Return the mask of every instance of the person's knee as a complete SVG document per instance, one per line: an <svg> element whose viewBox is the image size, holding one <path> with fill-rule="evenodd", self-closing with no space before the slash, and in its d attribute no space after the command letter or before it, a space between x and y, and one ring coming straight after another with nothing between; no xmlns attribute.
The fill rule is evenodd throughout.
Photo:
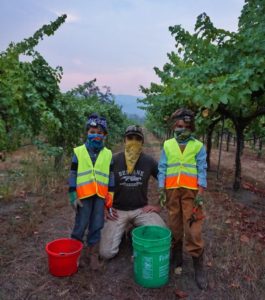
<svg viewBox="0 0 265 300"><path fill-rule="evenodd" d="M152 213L150 222L151 223L154 225L165 227L167 227L167 226L162 218L156 213Z"/></svg>
<svg viewBox="0 0 265 300"><path fill-rule="evenodd" d="M100 257L103 259L107 260L111 259L117 255L118 251L117 252L111 251L107 249L104 249L100 248L99 251Z"/></svg>

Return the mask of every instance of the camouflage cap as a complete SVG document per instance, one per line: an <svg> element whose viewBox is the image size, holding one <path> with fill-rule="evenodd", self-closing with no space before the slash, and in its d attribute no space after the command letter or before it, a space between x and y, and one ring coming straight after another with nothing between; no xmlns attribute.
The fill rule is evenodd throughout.
<svg viewBox="0 0 265 300"><path fill-rule="evenodd" d="M194 112L192 110L184 108L179 108L181 109L178 109L172 114L170 119L173 121L180 120L182 120L187 123L190 123L194 121Z"/></svg>

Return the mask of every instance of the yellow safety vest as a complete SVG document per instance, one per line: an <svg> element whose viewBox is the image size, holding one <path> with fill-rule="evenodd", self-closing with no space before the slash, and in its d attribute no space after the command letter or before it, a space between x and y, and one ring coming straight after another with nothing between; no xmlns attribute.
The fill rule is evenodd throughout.
<svg viewBox="0 0 265 300"><path fill-rule="evenodd" d="M189 140L185 147L184 151L182 152L178 143L175 138L167 140L164 144L164 149L167 159L167 165L165 185L166 189L170 189L184 187L190 189L197 190L198 188L197 168L196 161L196 155L201 149L203 145L201 142L195 139Z"/></svg>
<svg viewBox="0 0 265 300"><path fill-rule="evenodd" d="M76 191L79 199L81 199L92 196L96 194L104 199L108 192L109 175L109 171L112 158L112 152L105 147L100 151L94 166L92 162L86 146L83 145L78 147L74 148L74 152L76 155L78 160L77 181Z"/></svg>

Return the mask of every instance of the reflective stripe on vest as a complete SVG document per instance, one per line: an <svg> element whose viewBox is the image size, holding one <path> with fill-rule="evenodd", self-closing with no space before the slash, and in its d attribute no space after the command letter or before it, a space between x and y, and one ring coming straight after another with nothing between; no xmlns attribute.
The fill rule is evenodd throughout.
<svg viewBox="0 0 265 300"><path fill-rule="evenodd" d="M78 147L74 148L74 152L76 155L78 160L77 181L76 191L79 199L81 199L92 196L96 194L104 199L108 192L109 174L109 170L112 157L111 151L105 147L100 151L94 166L92 162L86 146L83 145Z"/></svg>
<svg viewBox="0 0 265 300"><path fill-rule="evenodd" d="M164 150L167 157L167 168L165 185L167 190L168 189L183 187L196 190L198 187L197 171L196 160L195 158L197 153L199 152L203 145L200 141L196 140L189 140L183 152L181 150L175 138L173 138L164 142Z"/></svg>

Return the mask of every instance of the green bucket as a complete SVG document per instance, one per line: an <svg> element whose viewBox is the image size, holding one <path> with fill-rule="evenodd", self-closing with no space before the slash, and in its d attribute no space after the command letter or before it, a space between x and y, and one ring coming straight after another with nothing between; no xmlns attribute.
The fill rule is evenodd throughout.
<svg viewBox="0 0 265 300"><path fill-rule="evenodd" d="M155 288L160 287L168 283L169 275L169 260L170 256L171 236L171 232L168 228L157 226L149 225L151 226L142 226L135 228L132 232L133 249L134 263L134 276L136 283L144 287L151 288Z"/></svg>

